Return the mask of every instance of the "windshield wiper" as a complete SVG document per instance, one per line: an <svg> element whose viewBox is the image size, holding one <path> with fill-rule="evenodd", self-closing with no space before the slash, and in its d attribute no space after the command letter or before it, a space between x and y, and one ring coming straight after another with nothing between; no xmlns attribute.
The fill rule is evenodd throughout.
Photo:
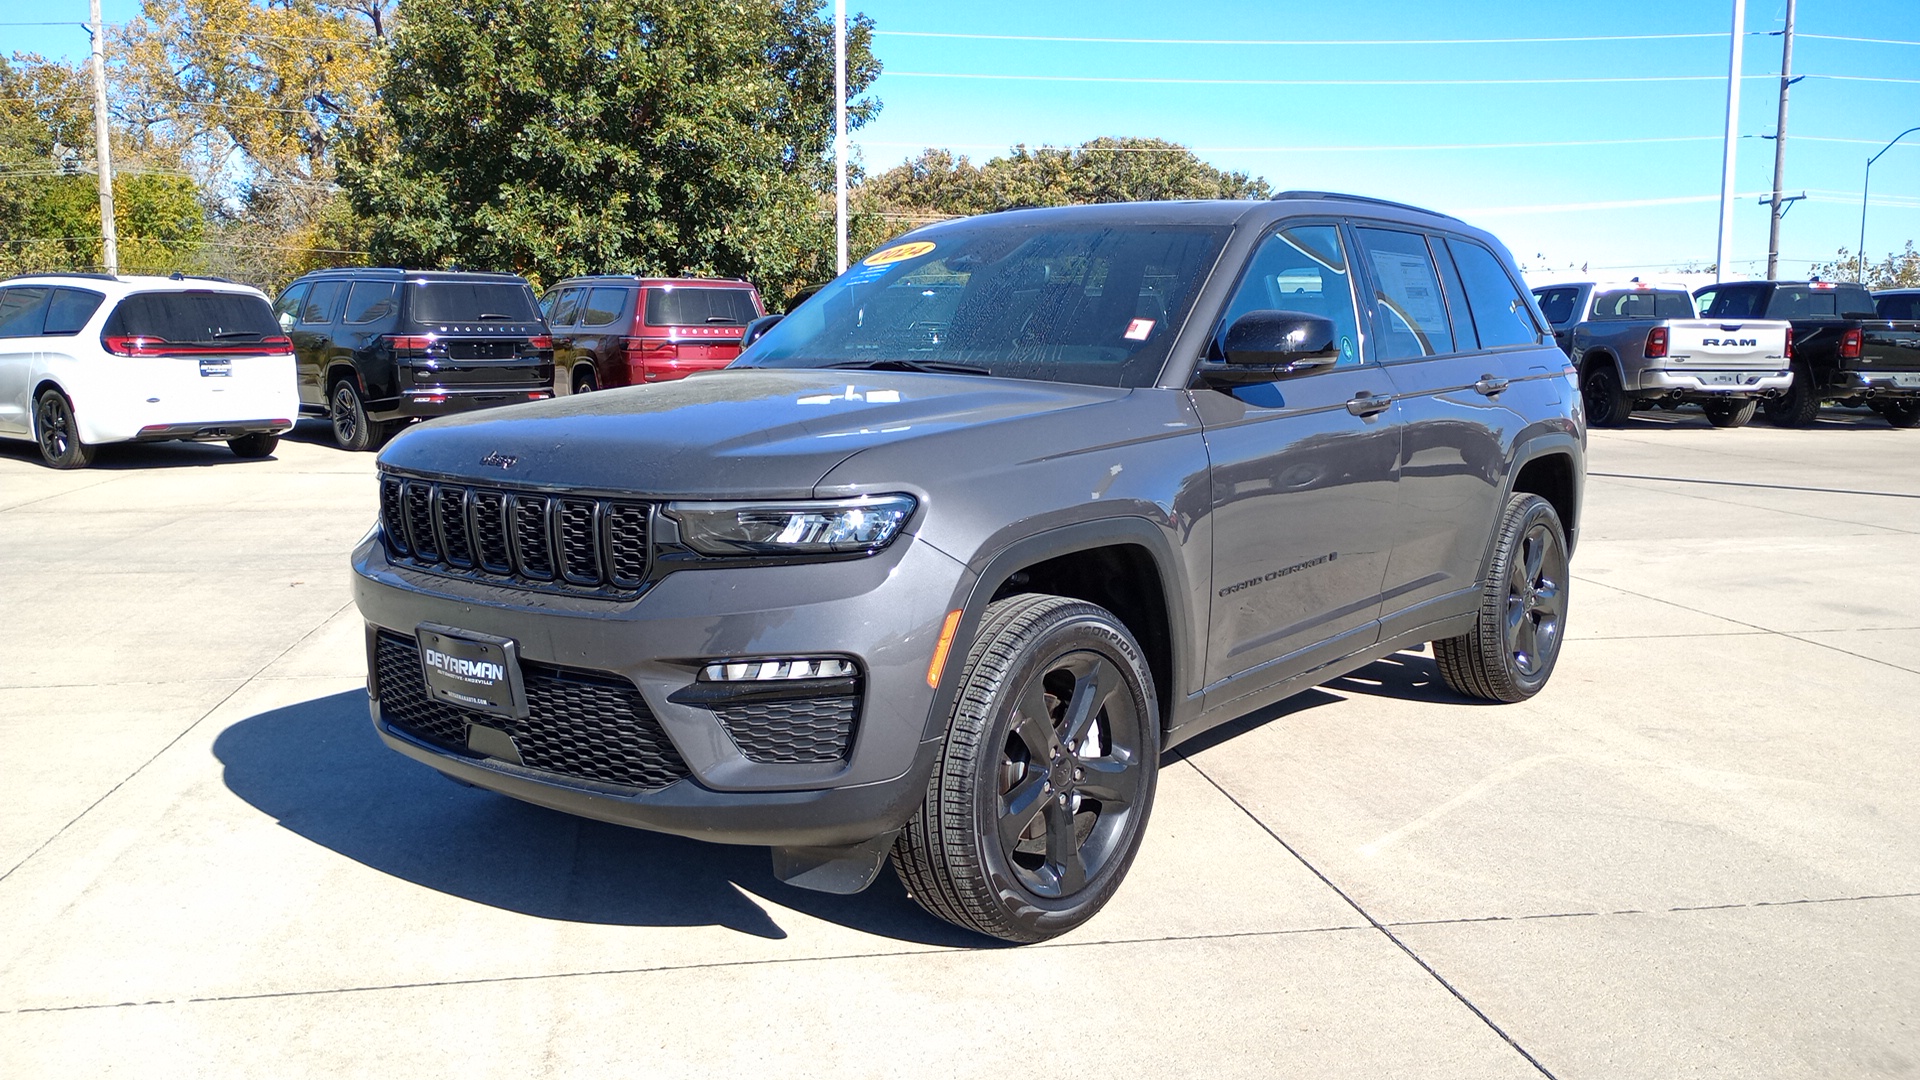
<svg viewBox="0 0 1920 1080"><path fill-rule="evenodd" d="M232 338L249 338L258 340L266 336L258 332L252 331L230 331L228 332L218 332L211 335L210 340L222 340Z"/></svg>
<svg viewBox="0 0 1920 1080"><path fill-rule="evenodd" d="M476 317L478 321L486 321L490 320L503 321L517 321L514 316L506 314L492 313L481 313Z"/></svg>
<svg viewBox="0 0 1920 1080"><path fill-rule="evenodd" d="M925 361L896 358L887 359L857 360L839 362L827 366L834 369L880 370L908 371L927 373L951 373L991 375L990 369L982 367L942 361Z"/></svg>

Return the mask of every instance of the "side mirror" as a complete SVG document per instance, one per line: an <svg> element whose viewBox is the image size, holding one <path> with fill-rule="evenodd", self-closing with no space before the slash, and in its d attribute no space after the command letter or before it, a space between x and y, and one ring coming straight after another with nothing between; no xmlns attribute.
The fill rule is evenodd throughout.
<svg viewBox="0 0 1920 1080"><path fill-rule="evenodd" d="M1257 310L1243 314L1228 328L1223 345L1225 363L1212 362L1200 364L1199 373L1206 381L1234 384L1270 381L1334 365L1340 357L1336 325L1328 318L1295 311Z"/></svg>
<svg viewBox="0 0 1920 1080"><path fill-rule="evenodd" d="M773 314L759 317L748 323L741 339L740 346L743 351L785 317L780 314Z"/></svg>

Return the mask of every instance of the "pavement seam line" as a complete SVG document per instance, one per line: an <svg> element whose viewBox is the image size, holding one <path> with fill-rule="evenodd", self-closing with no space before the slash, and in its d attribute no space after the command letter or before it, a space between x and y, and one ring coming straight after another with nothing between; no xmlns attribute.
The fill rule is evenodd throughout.
<svg viewBox="0 0 1920 1080"><path fill-rule="evenodd" d="M133 1001L0 1009L0 1016L99 1010L154 1006L206 1004L543 981L714 970L750 967L912 957L998 951L997 946L908 949L798 957L661 965L648 967L600 969L414 982ZM1115 939L1074 942L1045 942L1020 947L1024 951L1283 937L1312 934L1367 931L1373 927L1357 924L1349 925Z"/></svg>
<svg viewBox="0 0 1920 1080"><path fill-rule="evenodd" d="M1597 472L1589 471L1586 475L1595 477L1750 488L1878 497L1920 499L1920 494L1766 483L1636 474Z"/></svg>
<svg viewBox="0 0 1920 1080"><path fill-rule="evenodd" d="M257 680L260 674L311 637L354 604L349 600L265 663L251 675L245 678L130 773L117 782L31 851L0 875L0 883L4 881L128 783L195 729L228 701Z"/></svg>
<svg viewBox="0 0 1920 1080"><path fill-rule="evenodd" d="M1663 909L1623 909L1611 911L1555 912L1518 915L1504 915L1399 921L1388 924L1397 927L1429 926L1571 918L1631 915L1652 915L1763 908L1818 904L1850 903L1867 901L1920 898L1920 891L1888 894L1869 894L1846 897L1818 897L1789 900L1755 901L1720 904L1676 906Z"/></svg>
<svg viewBox="0 0 1920 1080"><path fill-rule="evenodd" d="M1810 645L1910 674L1920 674L1920 669L1910 668L1819 641L1802 635L1814 633L1847 633L1864 632L1853 630L1835 630L1791 632L1771 629L1739 619L1702 610L1662 598L1635 592L1609 582L1573 575L1573 580L1611 589L1617 592L1640 599L1668 605L1689 612L1751 628L1767 634Z"/></svg>
<svg viewBox="0 0 1920 1080"><path fill-rule="evenodd" d="M93 483L33 499L0 509L0 513L7 513L53 499L89 490L120 481L126 477L110 476Z"/></svg>
<svg viewBox="0 0 1920 1080"><path fill-rule="evenodd" d="M1182 755L1182 759L1303 866L1416 964L1542 1075L1551 1080L1557 1080L1554 1074L1480 1008L1394 933L1389 926L1376 918L1284 839L1193 760Z"/></svg>
<svg viewBox="0 0 1920 1080"><path fill-rule="evenodd" d="M1810 520L1834 524L1842 524L1877 531L1868 535L1886 534L1899 535L1916 535L1913 530L1797 511L1769 505L1743 502L1731 499L1719 499L1684 491L1667 493L1677 497L1704 501L1723 506L1734 506L1799 517Z"/></svg>

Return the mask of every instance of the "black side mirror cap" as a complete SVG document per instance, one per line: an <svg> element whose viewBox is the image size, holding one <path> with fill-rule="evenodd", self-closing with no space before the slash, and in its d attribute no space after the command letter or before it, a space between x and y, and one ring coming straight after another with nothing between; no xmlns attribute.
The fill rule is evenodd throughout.
<svg viewBox="0 0 1920 1080"><path fill-rule="evenodd" d="M1196 373L1207 382L1234 384L1271 381L1331 366L1338 362L1340 355L1336 326L1330 319L1302 312L1265 309L1244 313L1228 329L1222 346L1225 362L1203 362Z"/></svg>
<svg viewBox="0 0 1920 1080"><path fill-rule="evenodd" d="M772 314L759 317L748 323L741 339L740 346L743 350L750 345L785 317L780 314Z"/></svg>

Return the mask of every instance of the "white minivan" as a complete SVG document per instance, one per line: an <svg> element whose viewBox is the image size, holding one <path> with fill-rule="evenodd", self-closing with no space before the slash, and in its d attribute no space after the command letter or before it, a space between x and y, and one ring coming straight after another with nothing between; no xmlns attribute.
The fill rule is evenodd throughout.
<svg viewBox="0 0 1920 1080"><path fill-rule="evenodd" d="M99 443L178 440L225 441L240 458L269 456L299 413L291 343L261 291L213 278L40 274L0 280L0 438L34 439L46 463L58 469L90 465Z"/></svg>

